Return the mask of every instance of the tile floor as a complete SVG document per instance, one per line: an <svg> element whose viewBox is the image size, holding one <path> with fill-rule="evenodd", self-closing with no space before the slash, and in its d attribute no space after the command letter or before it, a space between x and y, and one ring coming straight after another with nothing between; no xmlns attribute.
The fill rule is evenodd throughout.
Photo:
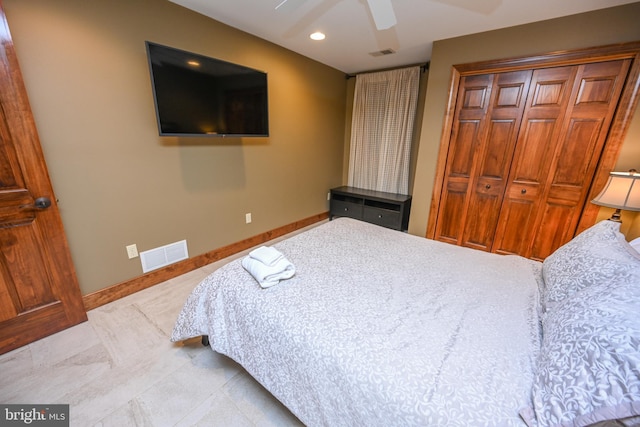
<svg viewBox="0 0 640 427"><path fill-rule="evenodd" d="M295 426L302 425L293 415L235 362L202 346L199 339L177 344L168 341L175 319L190 291L207 275L225 263L248 252L235 255L88 312L89 321L0 356L0 402L28 404L70 404L70 426Z"/></svg>

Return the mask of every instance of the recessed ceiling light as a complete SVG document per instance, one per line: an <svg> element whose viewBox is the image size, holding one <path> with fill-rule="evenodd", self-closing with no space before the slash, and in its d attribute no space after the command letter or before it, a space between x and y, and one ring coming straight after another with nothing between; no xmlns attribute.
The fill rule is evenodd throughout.
<svg viewBox="0 0 640 427"><path fill-rule="evenodd" d="M315 32L311 34L310 33L310 38L317 41L325 39L325 34L321 32Z"/></svg>
<svg viewBox="0 0 640 427"><path fill-rule="evenodd" d="M200 65L201 64L197 61L193 60L190 60L186 63L189 65L193 67L199 67Z"/></svg>

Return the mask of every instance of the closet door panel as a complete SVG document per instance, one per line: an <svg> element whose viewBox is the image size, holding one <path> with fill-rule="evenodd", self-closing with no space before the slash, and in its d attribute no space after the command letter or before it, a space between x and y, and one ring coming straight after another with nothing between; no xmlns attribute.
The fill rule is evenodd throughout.
<svg viewBox="0 0 640 427"><path fill-rule="evenodd" d="M482 139L493 79L492 75L470 76L462 79L458 93L458 99L463 100L456 108L444 181L435 234L436 239L461 245L463 231L466 223L472 180L472 176L477 168Z"/></svg>
<svg viewBox="0 0 640 427"><path fill-rule="evenodd" d="M567 240L568 231L572 229L572 218L566 214L568 207L561 198L556 199L549 199L546 203L542 205L543 213L543 222L535 229L533 246L529 252L530 258L541 261L563 244L572 238L570 236Z"/></svg>
<svg viewBox="0 0 640 427"><path fill-rule="evenodd" d="M465 182L453 182L449 181L448 185L442 200L441 205L440 214L444 218L439 222L437 232L437 239L443 241L455 244L459 244L458 239L461 234L466 214L462 213L467 211L466 205L468 184Z"/></svg>
<svg viewBox="0 0 640 427"><path fill-rule="evenodd" d="M510 224L512 232L501 235L499 248L493 250L493 252L504 254L517 254L526 249L526 237L529 232L535 213L535 200L532 198L514 198L509 200L509 208L505 210L500 219Z"/></svg>
<svg viewBox="0 0 640 427"><path fill-rule="evenodd" d="M469 215L464 232L463 245L489 251L495 230L499 209L503 196L508 168L511 159L513 135L517 132L515 125L515 120L494 120L489 125L489 131L486 137L492 144L486 144L485 151L470 197L469 206Z"/></svg>
<svg viewBox="0 0 640 427"><path fill-rule="evenodd" d="M596 169L629 67L631 61L620 60L582 65L578 69L573 95L564 122L562 137L558 142L549 182L542 196L542 205L536 223L536 229L544 228L547 236L541 234L533 235L532 252L526 255L533 259L542 260L552 253L555 249L573 237Z"/></svg>
<svg viewBox="0 0 640 427"><path fill-rule="evenodd" d="M519 139L519 145L516 155L516 162L513 166L510 180L534 184L538 184L545 179L546 171L540 167L550 166L550 160L553 155L553 142L554 132L557 126L557 120L552 118L546 119L530 119L526 123Z"/></svg>
<svg viewBox="0 0 640 427"><path fill-rule="evenodd" d="M574 187L582 186L586 174L595 161L593 157L598 146L599 138L604 122L603 117L585 118L570 117L568 121L568 127L564 139L559 147L553 185L566 185Z"/></svg>
<svg viewBox="0 0 640 427"><path fill-rule="evenodd" d="M482 139L477 168L471 179L471 190L469 198L468 216L465 226L462 241L462 245L486 251L490 250L497 224L498 216L503 199L513 153L531 76L531 71L515 72L496 74L494 78L492 99L487 111L487 127Z"/></svg>
<svg viewBox="0 0 640 427"><path fill-rule="evenodd" d="M458 244L464 224L463 220L466 215L466 201L475 152L475 143L478 139L481 124L479 120L465 120L460 123L455 136L452 154L453 158L449 172L449 176L445 183L445 188L440 209L440 214L443 218L437 231L438 235L442 240Z"/></svg>
<svg viewBox="0 0 640 427"><path fill-rule="evenodd" d="M562 128L562 124L572 91L577 70L575 66L534 70L533 75L509 176L509 180L498 221L498 225L493 243L492 251L505 254L526 254L530 251L531 237L535 232L535 224L538 210L541 206L540 195L545 187L551 169L556 147Z"/></svg>
<svg viewBox="0 0 640 427"><path fill-rule="evenodd" d="M538 119L529 121L521 133L515 159L511 169L509 181L503 202L499 210L499 223L494 236L492 251L504 254L521 254L527 251L528 237L533 233L537 210L540 206L539 195L546 179L553 154L553 135L558 123L554 120L543 120Z"/></svg>
<svg viewBox="0 0 640 427"><path fill-rule="evenodd" d="M458 178L462 177L467 179L470 177L474 162L476 151L476 147L479 136L482 120L460 120L456 134L454 136L454 145L451 153L452 157L451 167L449 172L450 176Z"/></svg>
<svg viewBox="0 0 640 427"><path fill-rule="evenodd" d="M495 180L486 180L480 179L477 183L471 199L470 199L463 240L463 245L477 249L488 251L491 245L498 217L499 207L502 199L503 189L500 185L492 185L488 183Z"/></svg>

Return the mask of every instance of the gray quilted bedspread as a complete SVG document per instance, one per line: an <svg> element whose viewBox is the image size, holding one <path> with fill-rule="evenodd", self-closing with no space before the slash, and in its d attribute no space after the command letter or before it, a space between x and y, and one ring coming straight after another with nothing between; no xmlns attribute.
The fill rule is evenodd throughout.
<svg viewBox="0 0 640 427"><path fill-rule="evenodd" d="M218 269L194 289L179 316L171 340L176 341L208 334L213 350L232 357L308 426L523 426L517 411L529 403L536 357L540 346L538 310L540 264L520 257L491 254L434 241L342 217L273 245L295 265L296 276L263 290L237 260Z"/></svg>

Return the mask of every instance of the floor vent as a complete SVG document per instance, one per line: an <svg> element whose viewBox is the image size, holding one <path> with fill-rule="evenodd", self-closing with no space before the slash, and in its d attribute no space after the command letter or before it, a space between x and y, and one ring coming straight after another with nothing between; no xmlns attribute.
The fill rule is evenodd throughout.
<svg viewBox="0 0 640 427"><path fill-rule="evenodd" d="M142 267L144 273L163 267L188 258L188 253L186 239L178 242L142 252L140 252L140 256Z"/></svg>

